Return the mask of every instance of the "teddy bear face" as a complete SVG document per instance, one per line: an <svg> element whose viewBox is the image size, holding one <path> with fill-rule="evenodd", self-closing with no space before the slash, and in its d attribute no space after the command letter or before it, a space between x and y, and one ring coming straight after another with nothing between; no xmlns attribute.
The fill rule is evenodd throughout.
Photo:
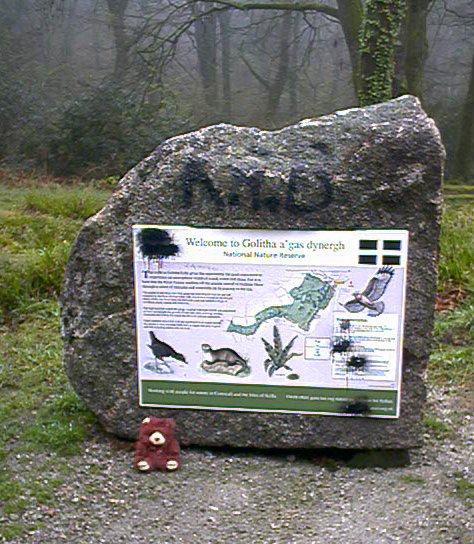
<svg viewBox="0 0 474 544"><path fill-rule="evenodd" d="M152 445L157 446L161 446L165 444L166 440L164 436L161 432L158 431L154 431L149 437L149 441Z"/></svg>

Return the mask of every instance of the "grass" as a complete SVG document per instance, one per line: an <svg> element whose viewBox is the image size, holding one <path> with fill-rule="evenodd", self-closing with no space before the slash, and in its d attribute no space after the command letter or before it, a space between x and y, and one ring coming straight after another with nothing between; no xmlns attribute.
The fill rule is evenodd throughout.
<svg viewBox="0 0 474 544"><path fill-rule="evenodd" d="M99 190L84 184L80 187L69 187L56 184L38 188L31 187L26 182L21 187L5 184L0 186L0 376L0 500L3 515L20 515L20 521L8 523L2 536L13 540L34 526L21 522L21 515L31 500L44 507L49 507L61 482L58 478L45 479L40 473L37 481L23 481L12 476L12 469L7 466L7 457L12 450L18 455L36 455L43 451L54 458L75 455L95 424L95 419L70 386L62 366L62 344L60 338L59 306L57 297L60 290L64 267L74 240L85 218L99 210L110 191Z"/></svg>
<svg viewBox="0 0 474 544"><path fill-rule="evenodd" d="M29 189L22 194L22 206L28 212L34 212L55 217L60 217L74 219L86 219L96 213L104 204L109 195L109 192L83 187L71 187L64 191L60 186L41 189Z"/></svg>
<svg viewBox="0 0 474 544"><path fill-rule="evenodd" d="M467 296L458 307L448 312L440 312L436 317L433 334L434 348L428 364L427 377L431 383L466 390L474 386L474 309L474 223L473 219L474 205L470 200L448 201L444 211L440 243L439 288L441 292L453 286L461 286L466 292Z"/></svg>
<svg viewBox="0 0 474 544"><path fill-rule="evenodd" d="M446 422L432 415L426 415L423 421L425 427L434 437L438 439L442 439L453 438L455 435L454 429Z"/></svg>
<svg viewBox="0 0 474 544"><path fill-rule="evenodd" d="M444 189L445 193L451 194L458 193L474 193L474 185L470 184L449 182L445 184Z"/></svg>
<svg viewBox="0 0 474 544"><path fill-rule="evenodd" d="M431 383L451 387L466 389L474 387L474 295L472 292L454 311L439 313L436 317L433 334L434 342L434 349L429 361L427 376Z"/></svg>
<svg viewBox="0 0 474 544"><path fill-rule="evenodd" d="M445 184L444 188L445 194L445 199L451 202L462 201L470 201L474 200L474 185L470 185L462 183L452 182Z"/></svg>
<svg viewBox="0 0 474 544"><path fill-rule="evenodd" d="M23 315L32 302L46 297L57 296L60 290L64 267L68 258L72 245L85 219L94 214L103 206L110 192L84 185L77 187L62 186L57 184L40 188L0 186L0 219L1 223L0 240L0 311L5 318Z"/></svg>
<svg viewBox="0 0 474 544"><path fill-rule="evenodd" d="M409 473L407 474L402 474L400 478L402 481L407 483L422 484L420 485L426 484L426 481L423 477L415 475Z"/></svg>
<svg viewBox="0 0 474 544"><path fill-rule="evenodd" d="M440 242L439 284L441 288L451 283L465 286L474 290L474 223L473 218L474 204L468 201L461 201L446 204L444 211Z"/></svg>
<svg viewBox="0 0 474 544"><path fill-rule="evenodd" d="M40 178L39 187L34 187L34 179L10 177L0 187L0 331L2 338L0 345L0 458L5 456L6 445L14 442L20 451L35 451L43 449L62 455L74 454L90 428L93 418L70 386L62 367L58 296L60 291L64 268L74 241L85 219L99 210L111 192L88 185L74 186L56 183Z"/></svg>
<svg viewBox="0 0 474 544"><path fill-rule="evenodd" d="M35 451L40 448L49 451L54 451L60 455L67 456L76 454L79 450L79 445L86 439L88 432L88 424L93 422L93 417L73 391L66 388L60 394L56 395L40 407L34 420L26 426L22 437L26 446L25 451Z"/></svg>
<svg viewBox="0 0 474 544"><path fill-rule="evenodd" d="M456 480L455 487L455 492L458 496L469 504L474 502L474 483L469 480L460 472L453 473L453 475Z"/></svg>
<svg viewBox="0 0 474 544"><path fill-rule="evenodd" d="M49 449L63 455L75 453L78 445L85 437L93 420L91 415L71 388L62 368L61 355L61 343L59 335L59 315L58 304L55 299L36 303L31 309L31 314L23 319L14 327L2 325L2 341L0 345L0 433L1 443L6 444L11 441L16 441L21 450Z"/></svg>

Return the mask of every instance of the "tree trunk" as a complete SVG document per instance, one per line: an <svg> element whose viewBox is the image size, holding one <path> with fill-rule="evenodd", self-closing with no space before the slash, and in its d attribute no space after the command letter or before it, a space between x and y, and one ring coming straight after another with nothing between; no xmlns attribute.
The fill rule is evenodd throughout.
<svg viewBox="0 0 474 544"><path fill-rule="evenodd" d="M128 41L126 33L125 21L124 16L129 0L107 0L107 4L111 17L111 25L114 38L115 52L115 57L113 79L116 82L120 80L127 70L128 62Z"/></svg>
<svg viewBox="0 0 474 544"><path fill-rule="evenodd" d="M458 145L456 153L453 171L454 177L467 181L470 177L470 170L472 158L474 129L474 51L472 61L469 83L461 114Z"/></svg>
<svg viewBox="0 0 474 544"><path fill-rule="evenodd" d="M61 82L62 90L65 91L70 87L73 79L72 60L74 48L74 25L76 18L76 12L78 1L76 0L72 0L66 4L67 13L65 17L65 20L62 31L62 62L64 69L62 73Z"/></svg>
<svg viewBox="0 0 474 544"><path fill-rule="evenodd" d="M231 39L230 24L231 12L221 12L219 15L219 23L222 48L222 101L221 108L223 121L230 122L232 115L231 77Z"/></svg>
<svg viewBox="0 0 474 544"><path fill-rule="evenodd" d="M270 126L274 124L281 96L288 79L289 73L290 47L290 37L292 21L292 16L291 12L287 12L282 17L281 30L280 35L281 35L279 47L278 66L275 76L268 87L267 102L265 113L265 123Z"/></svg>
<svg viewBox="0 0 474 544"><path fill-rule="evenodd" d="M423 80L424 66L426 59L428 50L427 31L427 22L428 8L431 0L409 0L407 3L407 34L406 57L406 66L405 70L407 83L407 92L418 97L423 100Z"/></svg>
<svg viewBox="0 0 474 544"><path fill-rule="evenodd" d="M394 72L395 49L399 35L401 22L406 9L405 0L368 0L367 9L360 40L360 84L359 101L362 106L387 100L392 97L392 87Z"/></svg>
<svg viewBox="0 0 474 544"><path fill-rule="evenodd" d="M217 67L217 26L216 22L217 18L216 14L212 13L201 17L202 11L198 3L193 4L193 14L196 18L194 22L195 37L197 50L198 66L203 88L204 99L210 114L210 120L214 120L218 117L219 101Z"/></svg>
<svg viewBox="0 0 474 544"><path fill-rule="evenodd" d="M295 121L298 115L298 69L297 71L299 54L298 47L298 37L299 13L294 13L292 19L292 29L291 33L292 41L290 49L290 60L289 83L289 113L290 121Z"/></svg>
<svg viewBox="0 0 474 544"><path fill-rule="evenodd" d="M344 35L349 54L352 70L352 78L355 95L358 98L361 86L360 73L359 37L363 22L363 5L361 0L337 0L338 10L338 16Z"/></svg>

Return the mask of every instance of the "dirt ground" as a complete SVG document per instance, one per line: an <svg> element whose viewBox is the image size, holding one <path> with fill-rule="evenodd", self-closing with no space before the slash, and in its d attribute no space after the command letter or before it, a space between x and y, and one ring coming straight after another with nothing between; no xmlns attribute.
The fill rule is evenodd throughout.
<svg viewBox="0 0 474 544"><path fill-rule="evenodd" d="M14 525L25 531L22 535L1 539L5 543L108 543L237 543L300 544L325 543L380 544L398 542L427 544L474 543L474 417L467 397L439 391L430 393L424 447L410 452L410 463L396 467L383 467L383 457L375 458L377 466L355 467L358 457L349 459L314 451L264 452L260 451L187 449L182 452L183 467L175 473L137 473L132 466L133 451L130 446L98 433L85 443L82 450L73 458L60 458L53 454L37 455L18 453L12 455L9 464L18 481L31 482L32 494L26 497L26 511L22 514L2 514L0 528ZM41 499L41 489L50 491L48 500ZM392 456L391 465L398 460Z"/></svg>

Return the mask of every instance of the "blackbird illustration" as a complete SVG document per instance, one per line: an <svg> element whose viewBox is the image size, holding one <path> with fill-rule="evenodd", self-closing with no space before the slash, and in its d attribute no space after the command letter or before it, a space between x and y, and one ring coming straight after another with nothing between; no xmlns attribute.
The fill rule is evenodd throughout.
<svg viewBox="0 0 474 544"><path fill-rule="evenodd" d="M148 347L152 350L156 362L158 365L158 360L167 367L170 368L166 361L163 359L167 358L171 358L188 364L183 355L175 351L172 347L161 340L157 339L153 331L149 331L151 343Z"/></svg>

